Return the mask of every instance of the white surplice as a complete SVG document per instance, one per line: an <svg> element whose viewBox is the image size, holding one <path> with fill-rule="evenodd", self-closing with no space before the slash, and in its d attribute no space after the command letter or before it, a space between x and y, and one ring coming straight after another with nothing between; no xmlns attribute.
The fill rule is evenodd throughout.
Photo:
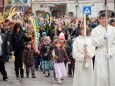
<svg viewBox="0 0 115 86"><path fill-rule="evenodd" d="M96 50L95 61L94 76L94 81L95 81L93 86L109 86L109 81L108 76L110 73L110 82L111 86L115 86L115 28L109 25L107 26L108 38L108 55L109 53L112 57L109 60L109 73L108 71L108 67L106 55L107 53L106 40L104 39L104 35L106 31L105 27L104 27L100 25L98 26L92 30L91 37L92 44L97 48Z"/></svg>
<svg viewBox="0 0 115 86"><path fill-rule="evenodd" d="M93 72L92 57L94 56L95 52L95 48L92 44L90 38L91 37L86 37L86 41L85 38L82 36L78 36L73 43L73 52L72 50L73 58L76 60L75 65L75 71L74 75L73 86L92 86L93 84ZM85 43L87 46L87 53L88 57L87 62L89 66L90 67L86 68L84 66L84 47Z"/></svg>

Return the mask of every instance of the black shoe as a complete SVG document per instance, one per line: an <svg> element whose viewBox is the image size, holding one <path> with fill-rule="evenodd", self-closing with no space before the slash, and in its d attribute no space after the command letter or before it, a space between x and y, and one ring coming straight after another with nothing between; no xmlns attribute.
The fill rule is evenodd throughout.
<svg viewBox="0 0 115 86"><path fill-rule="evenodd" d="M21 77L22 78L24 78L23 74Z"/></svg>
<svg viewBox="0 0 115 86"><path fill-rule="evenodd" d="M36 78L35 74L34 76L33 74L32 78Z"/></svg>
<svg viewBox="0 0 115 86"><path fill-rule="evenodd" d="M27 78L29 78L28 74L26 77Z"/></svg>
<svg viewBox="0 0 115 86"><path fill-rule="evenodd" d="M29 78L29 74L26 74L26 78Z"/></svg>
<svg viewBox="0 0 115 86"><path fill-rule="evenodd" d="M9 78L7 76L3 76L3 81L5 81Z"/></svg>
<svg viewBox="0 0 115 86"><path fill-rule="evenodd" d="M39 71L39 68L36 68L36 71Z"/></svg>
<svg viewBox="0 0 115 86"><path fill-rule="evenodd" d="M16 75L17 78L19 78L19 75Z"/></svg>
<svg viewBox="0 0 115 86"><path fill-rule="evenodd" d="M67 75L70 77L72 77L72 74Z"/></svg>
<svg viewBox="0 0 115 86"><path fill-rule="evenodd" d="M45 71L42 73L45 74Z"/></svg>
<svg viewBox="0 0 115 86"><path fill-rule="evenodd" d="M44 69L40 68L41 71L44 71L42 70Z"/></svg>
<svg viewBox="0 0 115 86"><path fill-rule="evenodd" d="M48 73L48 76L50 76L50 73Z"/></svg>
<svg viewBox="0 0 115 86"><path fill-rule="evenodd" d="M9 60L6 60L6 62L9 62Z"/></svg>
<svg viewBox="0 0 115 86"><path fill-rule="evenodd" d="M49 75L47 74L45 74L45 77L49 77Z"/></svg>

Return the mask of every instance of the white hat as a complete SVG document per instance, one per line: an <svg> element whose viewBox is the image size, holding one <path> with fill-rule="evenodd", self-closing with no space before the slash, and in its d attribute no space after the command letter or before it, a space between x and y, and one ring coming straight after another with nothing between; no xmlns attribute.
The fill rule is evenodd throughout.
<svg viewBox="0 0 115 86"><path fill-rule="evenodd" d="M63 32L62 31L59 35L59 40L65 40L65 36Z"/></svg>

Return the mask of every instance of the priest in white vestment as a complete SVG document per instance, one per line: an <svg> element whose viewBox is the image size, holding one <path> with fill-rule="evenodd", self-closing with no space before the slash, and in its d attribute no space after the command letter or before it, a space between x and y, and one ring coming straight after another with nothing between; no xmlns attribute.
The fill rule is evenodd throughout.
<svg viewBox="0 0 115 86"><path fill-rule="evenodd" d="M106 20L105 13L102 13L99 17L99 21L100 25L93 29L91 35L91 39L92 43L96 48L95 62L94 73L94 85L92 86L111 86L115 86L115 27L113 27L109 25L107 27L107 32L106 29ZM107 61L107 60L109 60L109 65ZM107 46L108 48L108 54L107 51ZM109 81L110 81L110 85L109 85Z"/></svg>

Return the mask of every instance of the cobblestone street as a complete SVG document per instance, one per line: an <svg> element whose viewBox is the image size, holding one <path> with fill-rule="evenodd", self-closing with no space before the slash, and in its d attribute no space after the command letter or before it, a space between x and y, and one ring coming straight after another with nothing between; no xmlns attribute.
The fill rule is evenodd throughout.
<svg viewBox="0 0 115 86"><path fill-rule="evenodd" d="M6 63L6 69L8 73L8 80L6 81L2 81L2 77L0 74L0 86L59 86L61 85L57 84L57 82L53 80L53 72L50 77L45 77L43 73L40 71L36 71L36 77L38 78L35 79L31 78L31 75L30 78L26 78L26 77L23 79L18 78L20 79L16 79L14 71L14 68L13 63L9 62L10 63ZM72 86L72 78L71 77L67 77L63 82L64 83L60 86Z"/></svg>

